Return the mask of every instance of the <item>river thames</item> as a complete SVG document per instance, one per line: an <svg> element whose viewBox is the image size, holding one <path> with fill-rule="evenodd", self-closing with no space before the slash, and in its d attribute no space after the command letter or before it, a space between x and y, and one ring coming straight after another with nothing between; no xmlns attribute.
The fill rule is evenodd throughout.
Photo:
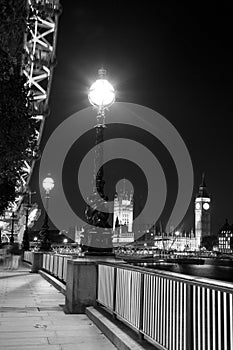
<svg viewBox="0 0 233 350"><path fill-rule="evenodd" d="M154 266L150 265L152 264L147 264L148 269L149 268L153 268L159 270L169 271L184 274L214 279L233 283L233 267L231 266L223 266L209 265L203 264L205 265L187 264L161 264Z"/></svg>

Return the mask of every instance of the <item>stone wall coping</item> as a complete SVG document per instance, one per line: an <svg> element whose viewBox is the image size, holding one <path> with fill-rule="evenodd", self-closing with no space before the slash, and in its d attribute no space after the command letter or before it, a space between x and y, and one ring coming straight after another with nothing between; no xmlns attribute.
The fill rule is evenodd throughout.
<svg viewBox="0 0 233 350"><path fill-rule="evenodd" d="M109 263L117 263L121 262L122 263L124 261L119 261L119 259L115 259L111 257L98 257L100 256L94 257L94 256L92 257L80 257L75 259L69 260L68 261L69 264L77 265L81 264L82 265L90 265L103 262L104 263L108 262Z"/></svg>

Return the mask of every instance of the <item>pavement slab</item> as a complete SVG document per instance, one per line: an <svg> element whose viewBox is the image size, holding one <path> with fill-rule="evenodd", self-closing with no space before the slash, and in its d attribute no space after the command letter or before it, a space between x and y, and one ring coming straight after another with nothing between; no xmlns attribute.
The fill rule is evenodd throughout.
<svg viewBox="0 0 233 350"><path fill-rule="evenodd" d="M57 290L39 274L30 273L30 270L21 265L18 270L9 271L5 270L0 264L0 350L83 350L112 350L116 349L115 347L85 314L79 315L68 315L63 312L63 307L65 303L65 296Z"/></svg>

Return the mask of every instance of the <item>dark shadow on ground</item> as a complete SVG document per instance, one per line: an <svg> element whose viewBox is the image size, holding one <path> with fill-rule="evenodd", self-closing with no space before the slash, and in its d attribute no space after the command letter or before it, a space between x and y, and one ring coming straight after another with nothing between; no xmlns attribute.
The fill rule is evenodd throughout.
<svg viewBox="0 0 233 350"><path fill-rule="evenodd" d="M4 279L22 276L30 274L28 273L30 272L25 273L20 273L21 272L19 271L18 270L17 274L11 275L13 274L5 276L0 276L0 279ZM12 271L8 271L6 270L3 272L10 272ZM21 274L19 276L19 273ZM15 270L14 273L16 272ZM21 271L24 272L26 271Z"/></svg>

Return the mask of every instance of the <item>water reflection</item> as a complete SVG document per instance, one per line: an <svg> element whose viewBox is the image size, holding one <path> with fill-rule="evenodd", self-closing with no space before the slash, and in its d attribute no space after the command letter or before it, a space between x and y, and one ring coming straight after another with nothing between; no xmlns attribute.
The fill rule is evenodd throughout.
<svg viewBox="0 0 233 350"><path fill-rule="evenodd" d="M189 275L202 277L229 282L233 282L233 267L231 266L226 266L206 265L184 264L183 265L179 264L158 264L154 265L150 264L146 264L148 268L152 268L160 270L169 271L179 273L187 274Z"/></svg>

